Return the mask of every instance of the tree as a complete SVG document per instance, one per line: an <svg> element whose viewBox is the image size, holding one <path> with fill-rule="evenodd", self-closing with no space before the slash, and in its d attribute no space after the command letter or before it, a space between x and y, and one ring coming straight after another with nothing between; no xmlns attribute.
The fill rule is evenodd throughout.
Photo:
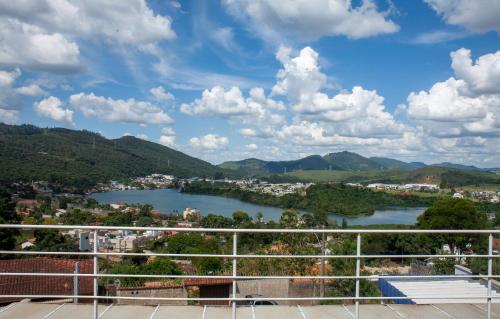
<svg viewBox="0 0 500 319"><path fill-rule="evenodd" d="M471 200L461 199L444 198L436 202L421 215L417 218L417 228L424 229L451 229L455 230L466 229L486 229L487 223L485 215L476 211L474 204ZM452 253L456 249L460 252L464 250L468 244L479 244L479 239L477 235L469 234L456 234L451 235L435 235L436 243L441 244L448 244Z"/></svg>
<svg viewBox="0 0 500 319"><path fill-rule="evenodd" d="M222 269L223 268L223 264L220 258L212 257L206 257L208 258L203 258L199 261L198 268L198 272L201 274L212 274L219 273Z"/></svg>
<svg viewBox="0 0 500 319"><path fill-rule="evenodd" d="M11 198L10 192L4 187L0 187L0 224L12 224L19 223L19 219L15 211L15 205ZM0 249L5 250L13 250L16 244L16 240L15 236L19 233L16 229L0 229Z"/></svg>
<svg viewBox="0 0 500 319"><path fill-rule="evenodd" d="M208 216L202 217L201 224L201 226L205 228L232 228L233 226L233 220L230 218L218 215L210 214L206 215Z"/></svg>
<svg viewBox="0 0 500 319"><path fill-rule="evenodd" d="M242 211L236 211L234 212L233 212L232 216L235 223L235 224L239 225L253 221L252 220L252 219L246 212Z"/></svg>

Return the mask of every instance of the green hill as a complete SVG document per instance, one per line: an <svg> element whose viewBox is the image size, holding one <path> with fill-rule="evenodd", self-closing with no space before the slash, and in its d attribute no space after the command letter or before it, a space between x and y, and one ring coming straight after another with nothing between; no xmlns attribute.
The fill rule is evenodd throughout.
<svg viewBox="0 0 500 319"><path fill-rule="evenodd" d="M334 164L328 162L322 157L318 155L313 155L301 159L288 161L265 161L253 158L237 161L225 162L217 166L225 169L234 170L242 174L249 176L263 176L273 174L277 174L295 171L318 170L326 170L333 169L337 170L341 168Z"/></svg>
<svg viewBox="0 0 500 319"><path fill-rule="evenodd" d="M409 170L422 168L427 166L427 165L421 162L411 162L409 163L394 159L383 157L369 157L370 160L375 162L387 169L409 169Z"/></svg>
<svg viewBox="0 0 500 319"><path fill-rule="evenodd" d="M165 146L129 136L113 139L107 139L97 133L59 128L44 129L29 125L16 126L0 124L0 181L8 182L19 181L44 180L82 188L94 185L98 182L103 182L115 179L123 179L155 173L172 174L179 177L206 176L219 175L228 171Z"/></svg>
<svg viewBox="0 0 500 319"><path fill-rule="evenodd" d="M358 171L381 170L386 168L383 165L355 153L344 151L343 152L331 153L324 156L324 159L329 163L337 166L344 170Z"/></svg>
<svg viewBox="0 0 500 319"><path fill-rule="evenodd" d="M304 181L311 182L329 182L360 183L364 184L377 183L426 183L439 184L443 181L447 187L457 187L473 185L500 185L500 175L488 172L468 171L432 166L429 166L418 169L412 170L394 169L378 171L320 171L322 170L292 172L285 175Z"/></svg>

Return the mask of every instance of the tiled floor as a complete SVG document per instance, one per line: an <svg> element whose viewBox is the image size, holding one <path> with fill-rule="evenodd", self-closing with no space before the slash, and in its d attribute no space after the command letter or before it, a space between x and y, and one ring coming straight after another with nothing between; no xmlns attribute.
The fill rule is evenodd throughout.
<svg viewBox="0 0 500 319"><path fill-rule="evenodd" d="M360 318L365 319L379 318L384 319L416 318L437 319L469 319L486 318L486 304L464 304L414 305L394 305L360 305ZM226 307L174 306L148 306L126 305L99 305L99 318L106 319L158 319L165 318L188 319L196 318L205 319L231 319L231 308ZM262 318L271 319L275 318L284 319L349 319L354 318L355 306L330 305L326 306L279 306L237 307L237 319L257 319ZM84 319L92 319L93 309L92 304L49 304L21 302L0 309L0 319L8 318L13 319L61 319L65 318ZM500 319L500 305L495 303L492 307L492 318Z"/></svg>

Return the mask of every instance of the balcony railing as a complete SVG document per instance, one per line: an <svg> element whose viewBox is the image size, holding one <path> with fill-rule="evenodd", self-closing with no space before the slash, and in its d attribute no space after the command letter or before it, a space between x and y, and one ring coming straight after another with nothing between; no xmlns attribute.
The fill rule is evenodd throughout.
<svg viewBox="0 0 500 319"><path fill-rule="evenodd" d="M499 279L500 275L493 275L493 259L500 256L493 253L493 235L500 234L500 230L432 230L398 229L250 229L198 228L138 227L63 225L24 225L0 224L0 229L24 229L79 230L93 232L93 245L91 251L77 251L59 252L22 250L16 251L0 251L0 255L79 256L90 256L93 260L93 273L10 272L0 272L0 276L33 276L93 278L93 295L28 295L0 295L4 298L23 298L38 299L42 298L61 299L80 299L93 301L93 317L98 318L98 300L184 301L226 301L232 305L232 318L236 318L236 309L238 302L248 301L248 298L237 297L237 281L253 279L285 279L334 280L355 280L355 294L351 296L331 297L327 296L313 297L259 297L258 300L289 301L352 301L355 305L355 318L359 318L359 309L360 301L382 300L404 300L433 299L426 295L394 296L360 296L360 280L393 279L479 279L487 281L487 293L483 296L439 296L439 299L468 299L472 302L480 300L487 301L487 319L491 318L492 314L491 308L492 300L500 298L492 293L492 279ZM118 230L136 231L151 231L187 233L215 233L232 234L232 254L179 254L146 252L142 253L132 252L100 252L98 245L98 231L116 231ZM392 234L465 234L488 235L488 254L426 254L372 255L362 254L362 234L379 234L383 235ZM231 281L232 285L230 298L175 297L104 296L98 294L98 278L145 278L168 279L226 279ZM331 255L326 253L311 255L265 254L238 254L238 236L245 233L312 234L350 234L356 236L356 254L348 255ZM185 257L193 258L200 257L210 257L232 259L232 275L183 275L163 274L159 275L139 274L113 274L99 272L98 258L108 256L126 256ZM463 275L361 275L361 261L368 259L397 259L450 258L454 259L469 258L487 258L487 274L483 275L464 274ZM354 275L306 275L302 276L278 275L252 276L238 275L238 260L245 258L289 259L293 258L322 260L331 259L351 259L356 261Z"/></svg>

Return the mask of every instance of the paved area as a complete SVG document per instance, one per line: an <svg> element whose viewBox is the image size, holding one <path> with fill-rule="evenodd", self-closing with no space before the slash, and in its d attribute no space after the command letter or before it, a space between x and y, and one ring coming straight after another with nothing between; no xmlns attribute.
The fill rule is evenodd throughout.
<svg viewBox="0 0 500 319"><path fill-rule="evenodd" d="M384 319L418 318L435 319L469 319L486 318L486 304L446 304L424 305L373 305L360 305L360 319L373 319L377 318ZM171 306L106 305L99 305L99 318L104 319L160 319L164 318L187 319L231 319L231 307ZM284 319L354 319L354 306L333 305L323 306L278 306L238 307L237 312L237 319L271 319L275 318ZM0 319L8 318L13 319L88 319L92 318L93 308L91 304L50 304L22 302L0 308ZM500 319L500 305L495 303L492 307L492 318Z"/></svg>

